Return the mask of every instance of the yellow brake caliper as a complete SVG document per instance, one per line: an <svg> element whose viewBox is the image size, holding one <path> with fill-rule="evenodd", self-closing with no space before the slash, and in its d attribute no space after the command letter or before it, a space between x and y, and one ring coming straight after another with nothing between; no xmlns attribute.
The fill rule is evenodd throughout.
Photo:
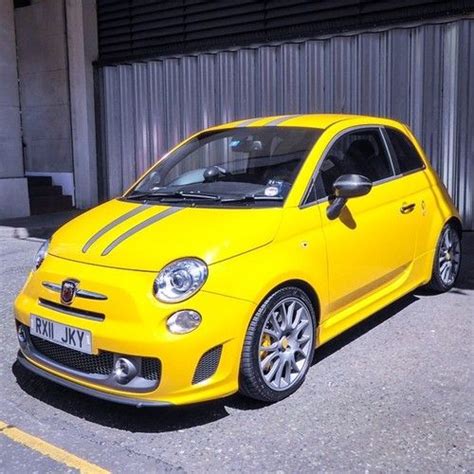
<svg viewBox="0 0 474 474"><path fill-rule="evenodd" d="M264 334L262 339L261 346L264 347L268 347L272 344L271 339L269 335L268 334ZM260 360L263 360L268 354L266 351L260 351ZM264 372L268 372L269 371L271 367L271 363L270 362L263 368Z"/></svg>

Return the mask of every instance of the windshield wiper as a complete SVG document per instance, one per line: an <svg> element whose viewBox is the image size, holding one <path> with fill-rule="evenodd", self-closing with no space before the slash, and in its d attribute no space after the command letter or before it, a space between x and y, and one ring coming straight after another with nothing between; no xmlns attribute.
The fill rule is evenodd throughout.
<svg viewBox="0 0 474 474"><path fill-rule="evenodd" d="M127 198L140 199L153 199L166 200L173 199L171 200L190 199L197 199L218 201L222 199L219 195L210 193L177 191L175 192L166 192L162 191L160 192L155 192L136 194L130 194Z"/></svg>
<svg viewBox="0 0 474 474"><path fill-rule="evenodd" d="M180 191L172 192L159 191L155 192L132 194L125 196L130 199L141 199L145 200L149 199L151 200L155 199L161 201L197 200L207 200L219 202L221 204L245 202L268 201L276 201L280 202L285 199L281 196L250 195L246 195L235 197L227 197L225 198L216 194L204 192L190 192Z"/></svg>
<svg viewBox="0 0 474 474"><path fill-rule="evenodd" d="M219 201L224 204L226 203L243 202L268 201L282 201L285 199L281 196L276 196L254 195L245 195L240 197L232 198L223 198Z"/></svg>

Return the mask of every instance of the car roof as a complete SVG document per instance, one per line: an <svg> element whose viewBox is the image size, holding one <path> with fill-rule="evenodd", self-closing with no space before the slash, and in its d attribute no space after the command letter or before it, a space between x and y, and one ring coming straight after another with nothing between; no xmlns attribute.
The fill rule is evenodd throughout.
<svg viewBox="0 0 474 474"><path fill-rule="evenodd" d="M376 125L377 124L382 125L401 124L395 120L379 117L350 114L297 114L295 115L285 115L261 117L249 118L231 122L213 127L211 129L231 128L238 127L283 126L308 127L310 128L325 129L338 122L345 121L351 121L351 126L358 124Z"/></svg>

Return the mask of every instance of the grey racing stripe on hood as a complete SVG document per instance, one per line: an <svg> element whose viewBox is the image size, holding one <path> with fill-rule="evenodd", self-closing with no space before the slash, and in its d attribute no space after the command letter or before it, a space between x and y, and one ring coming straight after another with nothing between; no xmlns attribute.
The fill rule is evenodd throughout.
<svg viewBox="0 0 474 474"><path fill-rule="evenodd" d="M104 256L108 254L121 243L136 233L149 226L179 211L183 209L178 207L171 207L149 218L133 227L116 239L105 248L101 255Z"/></svg>
<svg viewBox="0 0 474 474"><path fill-rule="evenodd" d="M151 207L148 205L141 205L122 215L108 224L90 238L86 243L82 249L82 252L85 253L91 246L95 242L101 237L109 231L126 220L144 211Z"/></svg>

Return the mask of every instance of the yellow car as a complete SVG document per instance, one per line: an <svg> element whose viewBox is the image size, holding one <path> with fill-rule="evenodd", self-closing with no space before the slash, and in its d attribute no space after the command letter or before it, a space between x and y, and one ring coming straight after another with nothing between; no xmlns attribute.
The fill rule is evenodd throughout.
<svg viewBox="0 0 474 474"><path fill-rule="evenodd" d="M108 400L140 406L182 405L226 396L237 392L272 403L290 395L301 386L310 367L314 349L415 288L427 284L439 292L452 289L460 266L461 220L447 193L408 127L390 119L345 115L302 115L260 118L228 123L197 133L172 150L122 196L86 212L59 229L39 250L34 267L15 303L20 363L35 373L73 389Z"/></svg>

